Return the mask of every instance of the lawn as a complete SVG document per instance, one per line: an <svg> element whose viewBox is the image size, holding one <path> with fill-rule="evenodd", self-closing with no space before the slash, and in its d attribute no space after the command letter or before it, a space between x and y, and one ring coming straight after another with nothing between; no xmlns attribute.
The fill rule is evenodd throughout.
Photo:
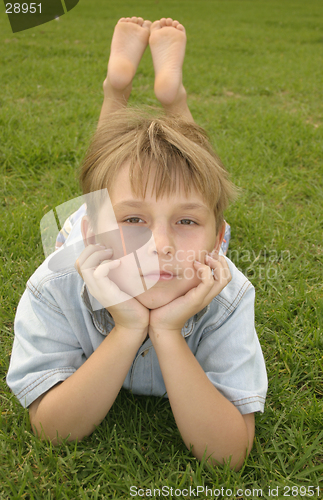
<svg viewBox="0 0 323 500"><path fill-rule="evenodd" d="M323 454L323 237L323 174L322 157L323 135L323 4L318 0L153 0L125 0L118 2L80 0L78 6L60 19L32 29L13 34L5 14L0 17L1 92L0 97L1 232L0 387L0 499L130 499L130 488L163 489L163 498L185 498L178 490L188 489L188 498L285 498L322 498ZM28 278L43 260L39 224L42 217L54 207L80 194L77 172L97 122L102 101L102 89L113 28L119 17L137 15L153 20L164 16L176 18L186 26L188 38L183 80L189 95L189 105L195 120L207 130L218 153L241 194L225 215L233 230L228 257L249 277L256 289L256 326L268 369L269 387L264 414L256 415L256 436L252 453L242 469L235 473L227 467L211 468L195 459L182 442L167 400L139 397L122 390L105 420L90 437L79 443L65 443L55 447L37 440L30 430L28 415L8 389L5 380L12 345L15 310ZM130 103L155 105L151 57L148 50L139 66ZM197 486L209 488L208 492L196 491Z"/></svg>

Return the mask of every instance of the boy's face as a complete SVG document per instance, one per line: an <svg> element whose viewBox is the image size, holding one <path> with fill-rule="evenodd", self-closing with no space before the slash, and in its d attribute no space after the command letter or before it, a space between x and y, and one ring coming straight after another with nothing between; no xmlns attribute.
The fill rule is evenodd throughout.
<svg viewBox="0 0 323 500"><path fill-rule="evenodd" d="M177 193L169 197L165 196L156 201L155 195L151 196L151 189L154 175L150 176L145 199L135 197L132 193L129 175L129 165L126 164L120 171L109 194L113 209L118 225L122 227L127 226L147 227L152 231L155 243L155 248L152 252L157 253L160 271L160 278L153 286L143 293L136 295L136 299L146 307L150 309L161 307L181 296L201 283L193 264L195 258L204 264L205 255L215 249L218 253L223 237L222 227L216 237L214 213L205 203L201 194L193 190L187 198L183 189L179 186ZM96 231L98 235L107 231L107 218L103 207L98 214ZM156 281L156 276L143 275L146 281L150 279ZM130 206L134 202L139 205Z"/></svg>

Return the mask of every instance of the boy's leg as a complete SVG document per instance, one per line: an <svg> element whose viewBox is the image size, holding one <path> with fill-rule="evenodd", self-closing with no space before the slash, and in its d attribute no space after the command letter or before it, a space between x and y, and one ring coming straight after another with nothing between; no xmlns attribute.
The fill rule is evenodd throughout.
<svg viewBox="0 0 323 500"><path fill-rule="evenodd" d="M107 76L103 84L104 98L98 126L112 113L126 106L131 92L132 81L137 69L139 63L148 44L151 22L138 17L121 18L115 28L112 40Z"/></svg>
<svg viewBox="0 0 323 500"><path fill-rule="evenodd" d="M151 24L149 43L152 55L155 72L155 84L154 88L156 97L161 103L167 113L179 115L189 121L194 121L187 104L187 94L182 82L182 69L185 53L186 39L185 28L177 21L170 18L166 19L164 18ZM231 233L230 226L226 223L225 235L221 247L221 254L226 255L230 239Z"/></svg>
<svg viewBox="0 0 323 500"><path fill-rule="evenodd" d="M187 100L186 91L182 82L182 67L185 55L186 37L185 28L177 21L170 18L163 18L151 24L149 43L152 55L155 73L155 84L154 86L155 94L167 113L179 115L190 121L194 121L187 104Z"/></svg>

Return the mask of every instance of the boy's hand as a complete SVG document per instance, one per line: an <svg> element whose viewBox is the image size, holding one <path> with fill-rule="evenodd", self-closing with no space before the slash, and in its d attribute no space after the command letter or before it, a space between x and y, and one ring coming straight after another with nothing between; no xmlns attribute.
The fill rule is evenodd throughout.
<svg viewBox="0 0 323 500"><path fill-rule="evenodd" d="M187 320L197 313L209 304L222 290L231 280L231 274L225 258L217 255L214 259L209 256L205 257L208 264L204 265L197 261L193 262L201 282L198 286L191 289L185 295L181 296L162 307L150 311L150 319L149 334L153 336L157 331L163 332L168 331L181 331Z"/></svg>
<svg viewBox="0 0 323 500"><path fill-rule="evenodd" d="M120 327L134 331L139 331L146 334L149 322L149 310L140 303L134 298L121 290L113 281L108 278L109 271L117 268L120 264L120 260L109 260L113 253L112 249L107 249L101 245L88 245L77 260L75 266L78 272L86 284L89 291L111 314L115 322L115 327ZM110 306L111 301L115 304Z"/></svg>

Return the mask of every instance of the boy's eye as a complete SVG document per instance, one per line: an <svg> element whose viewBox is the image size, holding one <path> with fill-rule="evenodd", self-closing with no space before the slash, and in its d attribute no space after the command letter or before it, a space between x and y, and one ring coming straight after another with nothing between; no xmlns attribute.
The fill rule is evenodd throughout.
<svg viewBox="0 0 323 500"><path fill-rule="evenodd" d="M189 219L183 219L179 221L181 224L182 225L192 225L196 224L195 222Z"/></svg>
<svg viewBox="0 0 323 500"><path fill-rule="evenodd" d="M129 218L123 221L124 222L134 223L135 224L139 222L137 221L141 221L144 222L143 220L137 217L133 217Z"/></svg>

